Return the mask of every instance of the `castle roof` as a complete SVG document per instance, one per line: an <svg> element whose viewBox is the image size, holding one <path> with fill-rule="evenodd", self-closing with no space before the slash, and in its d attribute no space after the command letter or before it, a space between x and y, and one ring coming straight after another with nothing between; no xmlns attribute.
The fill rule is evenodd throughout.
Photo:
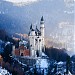
<svg viewBox="0 0 75 75"><path fill-rule="evenodd" d="M36 25L36 30L34 31L39 32L40 32L38 28L37 27Z"/></svg>
<svg viewBox="0 0 75 75"><path fill-rule="evenodd" d="M32 29L32 25L31 23L30 30Z"/></svg>
<svg viewBox="0 0 75 75"><path fill-rule="evenodd" d="M32 31L35 31L35 35L38 36L42 35L41 34L41 32L37 27L36 25L36 29L33 29L32 25L31 23L29 34L28 34L29 36ZM43 15L41 18L40 24L43 24L44 22Z"/></svg>
<svg viewBox="0 0 75 75"><path fill-rule="evenodd" d="M31 31L35 31L32 26L32 25L31 23L30 29Z"/></svg>
<svg viewBox="0 0 75 75"><path fill-rule="evenodd" d="M43 16L41 17L41 21L44 21Z"/></svg>
<svg viewBox="0 0 75 75"><path fill-rule="evenodd" d="M36 30L35 31L36 35L41 35L41 33L37 27L36 25Z"/></svg>
<svg viewBox="0 0 75 75"><path fill-rule="evenodd" d="M34 31L35 31L36 37L38 35L41 35L41 33L39 29L38 30L37 25L35 30L32 28L32 24L31 24L29 33L28 34L29 36L31 32Z"/></svg>

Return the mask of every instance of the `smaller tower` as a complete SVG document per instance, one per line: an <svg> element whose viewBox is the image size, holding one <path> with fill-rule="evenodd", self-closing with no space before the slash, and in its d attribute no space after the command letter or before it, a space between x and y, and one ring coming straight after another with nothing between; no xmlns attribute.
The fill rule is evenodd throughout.
<svg viewBox="0 0 75 75"><path fill-rule="evenodd" d="M32 25L31 23L30 30L32 30Z"/></svg>
<svg viewBox="0 0 75 75"><path fill-rule="evenodd" d="M44 37L44 29L45 29L43 16L41 17L40 26L41 36Z"/></svg>
<svg viewBox="0 0 75 75"><path fill-rule="evenodd" d="M40 28L42 40L42 48L44 49L45 44L44 41L44 31L45 29L43 16L41 18L40 24Z"/></svg>

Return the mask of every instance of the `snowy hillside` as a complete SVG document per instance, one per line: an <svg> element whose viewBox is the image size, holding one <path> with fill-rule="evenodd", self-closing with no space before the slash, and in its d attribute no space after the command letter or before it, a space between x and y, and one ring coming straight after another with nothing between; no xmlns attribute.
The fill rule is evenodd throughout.
<svg viewBox="0 0 75 75"><path fill-rule="evenodd" d="M2 69L0 66L0 75L13 75L11 74L5 69Z"/></svg>

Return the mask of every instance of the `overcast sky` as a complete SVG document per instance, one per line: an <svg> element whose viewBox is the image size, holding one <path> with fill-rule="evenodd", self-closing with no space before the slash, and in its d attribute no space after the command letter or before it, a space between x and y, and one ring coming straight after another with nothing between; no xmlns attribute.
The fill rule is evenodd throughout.
<svg viewBox="0 0 75 75"><path fill-rule="evenodd" d="M40 1L38 0L6 0L4 1L15 2L13 3L17 2L15 3L20 2L31 2ZM68 0L63 0L66 1L70 1ZM75 1L75 0L74 0L74 1Z"/></svg>
<svg viewBox="0 0 75 75"><path fill-rule="evenodd" d="M4 0L7 1L15 3L24 2L28 3L26 2L34 2L39 0Z"/></svg>

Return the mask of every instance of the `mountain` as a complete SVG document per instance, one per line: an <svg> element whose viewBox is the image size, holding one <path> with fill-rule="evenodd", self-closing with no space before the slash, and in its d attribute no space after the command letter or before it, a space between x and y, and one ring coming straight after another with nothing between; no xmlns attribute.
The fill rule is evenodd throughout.
<svg viewBox="0 0 75 75"><path fill-rule="evenodd" d="M67 21L71 22L73 18L73 17L72 13L70 16L70 14L66 14L63 12L67 10L65 9L67 9L65 4L64 1L65 0L57 0L59 1L51 0L43 0L29 4L28 5L18 6L13 5L13 3L1 0L0 1L0 28L3 29L4 29L10 33L28 33L30 24L32 23L35 28L35 25L38 25L39 26L41 16L43 15L45 20L45 22L46 32L48 36L50 34L48 33L47 32L55 32L55 31L58 26L59 22L66 21Z"/></svg>

